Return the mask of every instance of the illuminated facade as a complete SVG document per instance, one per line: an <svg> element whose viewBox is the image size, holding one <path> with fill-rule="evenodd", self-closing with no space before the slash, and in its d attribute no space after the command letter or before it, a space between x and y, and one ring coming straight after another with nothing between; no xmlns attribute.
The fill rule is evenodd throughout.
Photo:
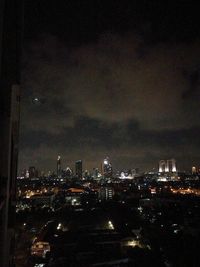
<svg viewBox="0 0 200 267"><path fill-rule="evenodd" d="M192 174L196 174L197 172L197 170L195 166L193 166L192 169Z"/></svg>
<svg viewBox="0 0 200 267"><path fill-rule="evenodd" d="M177 172L176 163L175 159L171 159L169 160L163 160L159 161L159 171L160 173L164 173L173 172L173 173Z"/></svg>
<svg viewBox="0 0 200 267"><path fill-rule="evenodd" d="M75 162L75 173L77 178L82 179L82 160L79 160Z"/></svg>
<svg viewBox="0 0 200 267"><path fill-rule="evenodd" d="M119 170L116 174L116 177L123 180L124 179L133 179L140 176L139 171L139 169L137 168L133 168L135 169L124 169L120 171Z"/></svg>
<svg viewBox="0 0 200 267"><path fill-rule="evenodd" d="M114 189L111 187L102 187L100 188L98 194L99 192L99 199L104 200L111 200L113 198L114 194Z"/></svg>
<svg viewBox="0 0 200 267"><path fill-rule="evenodd" d="M106 178L112 178L113 171L112 170L112 166L111 162L110 162L108 157L106 157L103 161L102 165L102 169L103 177Z"/></svg>

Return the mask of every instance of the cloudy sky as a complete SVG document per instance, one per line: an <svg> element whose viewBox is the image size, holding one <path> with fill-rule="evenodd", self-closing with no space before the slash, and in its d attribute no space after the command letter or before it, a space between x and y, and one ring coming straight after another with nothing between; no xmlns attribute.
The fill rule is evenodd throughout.
<svg viewBox="0 0 200 267"><path fill-rule="evenodd" d="M25 4L25 22L24 45L22 72L22 93L19 168L24 168L32 165L44 170L55 170L57 155L61 155L63 167L74 166L74 161L82 158L85 170L99 167L103 158L109 156L115 169L130 168L138 167L143 170L150 170L157 167L159 159L176 158L179 169L190 169L191 165L200 165L200 105L200 31L198 27L199 20L195 7L190 5L190 1L176 1L178 4L170 4L163 6L157 1L75 1L47 1L37 1Z"/></svg>

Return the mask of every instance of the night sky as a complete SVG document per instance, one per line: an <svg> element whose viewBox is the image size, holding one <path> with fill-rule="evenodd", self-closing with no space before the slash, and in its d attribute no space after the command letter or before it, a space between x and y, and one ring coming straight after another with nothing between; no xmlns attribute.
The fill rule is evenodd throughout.
<svg viewBox="0 0 200 267"><path fill-rule="evenodd" d="M97 0L91 1L83 0L35 1L25 1L24 35L22 67L22 92L19 169L34 166L43 170L55 170L57 154L62 156L62 168L69 166L74 167L74 160L83 159L83 168L90 170L94 167L100 167L102 159L108 156L113 164L114 169L131 168L137 167L143 170L150 170L157 167L158 161L162 159L175 158L179 169L190 169L192 165L200 166L200 22L199 9L190 1L140 1Z"/></svg>

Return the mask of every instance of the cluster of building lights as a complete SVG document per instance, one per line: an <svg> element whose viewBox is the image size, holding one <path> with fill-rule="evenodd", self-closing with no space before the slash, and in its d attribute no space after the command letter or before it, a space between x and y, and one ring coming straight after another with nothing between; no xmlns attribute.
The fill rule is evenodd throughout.
<svg viewBox="0 0 200 267"><path fill-rule="evenodd" d="M171 188L171 192L175 194L184 194L182 195L188 194L192 194L200 196L200 189L183 188L176 188L178 189Z"/></svg>

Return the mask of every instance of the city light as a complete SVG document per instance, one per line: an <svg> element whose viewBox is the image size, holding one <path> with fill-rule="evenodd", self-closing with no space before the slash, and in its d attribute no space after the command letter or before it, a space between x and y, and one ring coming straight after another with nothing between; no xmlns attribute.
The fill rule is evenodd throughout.
<svg viewBox="0 0 200 267"><path fill-rule="evenodd" d="M114 227L112 222L110 221L108 221L108 228L112 230L114 230Z"/></svg>
<svg viewBox="0 0 200 267"><path fill-rule="evenodd" d="M200 52L200 19L198 1L116 1L44 1L38 0L32 1L2 0L0 6L0 176L0 267L10 267L97 266L163 266L167 267L178 266L200 266L199 240L200 234Z"/></svg>
<svg viewBox="0 0 200 267"><path fill-rule="evenodd" d="M32 256L36 256L39 257L44 258L46 257L46 253L49 252L50 252L50 246L48 242L42 242L41 241L34 243L31 247L31 254Z"/></svg>
<svg viewBox="0 0 200 267"><path fill-rule="evenodd" d="M62 224L60 222L57 227L57 230L61 230L62 226Z"/></svg>

